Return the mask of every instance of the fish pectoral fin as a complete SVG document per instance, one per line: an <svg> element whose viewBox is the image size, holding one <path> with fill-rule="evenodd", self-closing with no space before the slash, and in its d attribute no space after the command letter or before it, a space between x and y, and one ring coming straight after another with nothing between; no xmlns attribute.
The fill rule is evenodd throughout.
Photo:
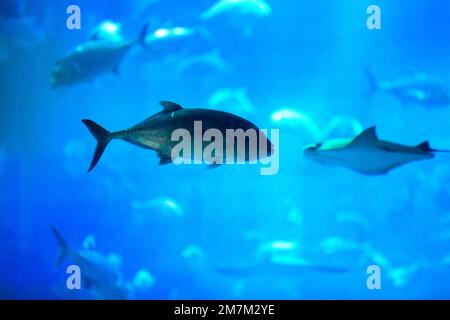
<svg viewBox="0 0 450 320"><path fill-rule="evenodd" d="M183 109L182 106L176 103L168 101L160 101L160 104L163 108L163 113L169 113Z"/></svg>
<svg viewBox="0 0 450 320"><path fill-rule="evenodd" d="M164 165L172 163L172 161L171 157L170 157L159 152L158 151L158 156L160 160L159 161L159 165Z"/></svg>

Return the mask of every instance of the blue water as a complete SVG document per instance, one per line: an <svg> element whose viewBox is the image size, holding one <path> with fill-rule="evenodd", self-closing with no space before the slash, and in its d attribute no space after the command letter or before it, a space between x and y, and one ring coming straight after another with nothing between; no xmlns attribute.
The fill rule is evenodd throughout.
<svg viewBox="0 0 450 320"><path fill-rule="evenodd" d="M95 236L95 251L103 255L115 254L124 283L131 283L137 271L144 269L149 279L145 285L133 284L128 297L139 299L381 299L448 299L450 275L450 155L440 154L431 160L411 163L380 176L361 175L345 168L324 166L304 158L302 148L321 139L355 135L362 129L376 124L380 138L412 145L428 139L433 147L450 150L449 130L450 108L403 103L384 91L368 96L365 69L370 69L378 79L389 79L419 71L440 78L450 86L450 2L435 0L394 1L268 0L272 14L260 17L234 15L201 22L198 16L216 0L113 1L99 0L56 1L26 1L25 15L0 19L0 179L0 299L95 299L90 289L72 290L66 289L68 259L58 268L54 267L59 248L49 226L56 226L72 249L82 250L85 236ZM96 168L86 174L96 143L80 120L91 118L111 130L124 129L161 110L159 100L172 100L186 107L213 107L245 117L262 128L280 130L280 162L278 174L264 177L256 165L230 165L208 170L201 166L158 166L157 154L120 141L112 141ZM147 50L134 46L121 63L119 74L107 73L87 82L52 90L49 79L54 62L88 39L92 28L107 19L121 23L123 38L134 39L145 22L150 21L151 30L162 27L198 27L207 31L208 37L192 37ZM228 276L217 269L250 263L280 252L324 266L341 266L346 272L329 272L312 268L295 274L273 271ZM66 6L75 3L81 8L81 30L66 29ZM382 11L382 30L368 30L366 8L376 3ZM247 103L211 102L214 92L236 89ZM381 289L368 290L366 268L375 264L381 268ZM295 110L301 118L275 122L273 113L283 109ZM207 54L215 63L204 63Z"/></svg>

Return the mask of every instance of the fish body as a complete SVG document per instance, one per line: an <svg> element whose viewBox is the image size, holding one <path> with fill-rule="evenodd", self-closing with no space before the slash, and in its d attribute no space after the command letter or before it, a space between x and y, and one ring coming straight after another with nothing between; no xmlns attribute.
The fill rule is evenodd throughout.
<svg viewBox="0 0 450 320"><path fill-rule="evenodd" d="M405 77L393 80L377 81L370 72L367 72L370 84L370 93L379 90L390 93L400 101L406 104L413 103L431 107L447 106L450 105L450 96L449 89L436 79L434 79L424 74L418 74L417 76L409 77Z"/></svg>
<svg viewBox="0 0 450 320"><path fill-rule="evenodd" d="M246 265L245 266L217 268L215 270L220 273L229 276L240 277L263 276L276 276L293 277L300 276L307 272L316 271L314 272L337 273L342 273L348 271L348 269L342 267L321 265L315 264L309 261L290 255L274 255L258 263Z"/></svg>
<svg viewBox="0 0 450 320"><path fill-rule="evenodd" d="M102 74L109 72L118 73L120 63L132 47L137 43L145 46L145 40L147 25L141 31L139 38L135 41L125 41L110 39L103 37L99 38L95 37L87 42L78 46L66 56L55 63L52 72L51 83L53 88L65 86L69 86L74 84L91 80Z"/></svg>
<svg viewBox="0 0 450 320"><path fill-rule="evenodd" d="M376 127L370 127L353 139L336 139L306 147L303 154L310 159L323 164L343 166L363 174L373 175L386 174L392 169L411 162L434 158L434 154L437 150L431 149L427 141L421 143L415 146L409 146L381 140L376 136Z"/></svg>
<svg viewBox="0 0 450 320"><path fill-rule="evenodd" d="M121 276L116 264L112 262L109 258L93 250L93 248L82 250L75 250L69 247L57 229L52 226L52 231L60 247L60 254L57 261L57 265L60 265L67 256L79 267L83 285L88 289L89 289L101 299L127 299L127 294L126 290L121 284Z"/></svg>
<svg viewBox="0 0 450 320"><path fill-rule="evenodd" d="M121 139L142 148L153 150L157 152L160 159L160 164L167 164L172 162L172 148L180 142L178 141L172 141L172 133L178 129L184 129L190 136L193 139L195 135L194 128L194 122L201 121L202 131L210 129L217 129L223 136L223 143L226 143L226 133L227 129L241 129L244 131L251 129L255 130L258 141L258 147L263 139L266 144L267 148L266 156L270 156L272 146L269 140L265 136L261 139L262 135L258 135L259 129L253 124L247 120L232 114L220 111L207 109L186 109L175 103L166 101L162 101L163 110L126 130L111 133L106 130L91 120L83 120L83 122L97 140L97 147L89 172L96 165L108 143L113 139ZM251 158L246 147L244 156L240 150L236 150L238 144L235 144L235 155L243 157L248 161L255 160ZM202 142L201 153L208 143ZM224 147L223 158L226 159L226 147ZM196 149L192 148L194 152L192 152L193 156L202 156L194 153Z"/></svg>
<svg viewBox="0 0 450 320"><path fill-rule="evenodd" d="M268 3L263 0L220 0L211 7L205 11L201 15L201 19L206 20L225 14L233 13L243 15L266 16L271 13L271 8Z"/></svg>

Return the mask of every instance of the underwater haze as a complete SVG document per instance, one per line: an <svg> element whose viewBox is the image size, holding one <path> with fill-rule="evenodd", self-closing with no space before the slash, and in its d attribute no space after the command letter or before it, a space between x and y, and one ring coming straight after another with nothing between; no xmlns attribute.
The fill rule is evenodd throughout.
<svg viewBox="0 0 450 320"><path fill-rule="evenodd" d="M0 243L0 299L450 299L450 135L450 2L442 0L389 1L385 0L238 0L85 0L63 1L0 0ZM165 142L133 132L109 143L110 133L83 120L88 119L113 132L154 121L160 133L168 128L159 117L175 117L193 107L227 112L268 131L278 159L276 174L262 175L263 164L205 165L175 165L161 149ZM97 143L106 149L94 168L88 173ZM81 288L77 289L76 267L80 268ZM279 140L269 133L278 128Z"/></svg>

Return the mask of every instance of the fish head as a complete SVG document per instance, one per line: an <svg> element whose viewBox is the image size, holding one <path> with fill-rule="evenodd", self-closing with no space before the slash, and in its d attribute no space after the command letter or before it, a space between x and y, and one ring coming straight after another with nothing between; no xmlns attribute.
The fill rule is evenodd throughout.
<svg viewBox="0 0 450 320"><path fill-rule="evenodd" d="M316 160L320 157L321 153L320 148L322 147L322 143L318 142L320 143L311 144L305 147L303 151L305 157L310 158L308 159Z"/></svg>
<svg viewBox="0 0 450 320"><path fill-rule="evenodd" d="M303 152L305 157L317 162L324 164L336 164L339 160L346 147L351 143L351 139L343 138L336 138L338 139L327 140L327 141L309 145L304 148Z"/></svg>
<svg viewBox="0 0 450 320"><path fill-rule="evenodd" d="M267 138L266 134L262 131L259 131L259 148L263 148L263 150L259 150L259 152L258 154L263 158L265 154L268 158L269 157L275 152L274 146L271 141Z"/></svg>
<svg viewBox="0 0 450 320"><path fill-rule="evenodd" d="M76 67L71 64L62 62L64 61L60 61L55 64L52 70L51 77L51 84L52 88L56 88L70 85L76 82L78 78L77 76L79 72Z"/></svg>

